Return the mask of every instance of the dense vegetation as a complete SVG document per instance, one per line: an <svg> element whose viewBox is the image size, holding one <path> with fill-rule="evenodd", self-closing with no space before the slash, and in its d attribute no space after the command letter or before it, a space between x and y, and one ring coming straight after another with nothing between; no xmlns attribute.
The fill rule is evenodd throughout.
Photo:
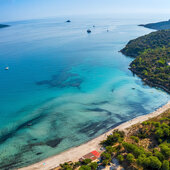
<svg viewBox="0 0 170 170"><path fill-rule="evenodd" d="M110 163L112 157L116 157L125 169L132 170L130 169L137 170L149 170L153 169L157 170L169 170L170 150L170 109L162 115L148 121L143 122L140 126L136 125L129 129L129 133L125 136L123 132L114 131L112 135L108 136L106 140L101 143L107 149L101 156L103 165L106 165Z"/></svg>
<svg viewBox="0 0 170 170"><path fill-rule="evenodd" d="M0 24L0 28L10 27L9 26L9 25Z"/></svg>
<svg viewBox="0 0 170 170"><path fill-rule="evenodd" d="M147 83L153 86L156 86L162 88L168 92L170 92L170 65L167 64L170 62L170 30L162 30L160 31L154 32L144 36L138 38L129 42L124 49L121 50L122 53L128 56L134 57L136 58L130 65L130 69L139 76Z"/></svg>
<svg viewBox="0 0 170 170"><path fill-rule="evenodd" d="M144 24L143 24L139 26L144 26L144 27L158 30L169 29L170 29L170 20L166 21L156 23Z"/></svg>
<svg viewBox="0 0 170 170"><path fill-rule="evenodd" d="M145 35L130 41L129 42L126 46L126 47L121 50L122 53L128 56L133 57L137 57L143 52L146 50L150 49L154 49L162 47L166 47L170 46L170 30L163 30L159 31L153 32L147 35Z"/></svg>

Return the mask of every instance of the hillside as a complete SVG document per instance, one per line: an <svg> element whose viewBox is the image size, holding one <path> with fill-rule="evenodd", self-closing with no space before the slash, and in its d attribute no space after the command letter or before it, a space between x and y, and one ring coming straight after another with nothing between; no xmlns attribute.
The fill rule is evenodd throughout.
<svg viewBox="0 0 170 170"><path fill-rule="evenodd" d="M130 41L126 46L126 47L121 50L122 53L127 56L134 57L135 59L130 65L130 70L131 70L136 74L142 78L146 83L152 86L160 87L161 88L168 92L170 92L170 64L169 66L170 58L170 29L168 30L164 30L153 32L149 34Z"/></svg>
<svg viewBox="0 0 170 170"><path fill-rule="evenodd" d="M149 48L154 49L160 47L168 47L170 42L170 29L168 30L164 30L153 32L147 35L142 36L133 40L129 41L125 48L124 47L121 51L124 55L132 57L136 57L141 53L148 49Z"/></svg>
<svg viewBox="0 0 170 170"><path fill-rule="evenodd" d="M170 20L166 21L164 21L155 23L143 24L142 24L138 26L143 26L147 28L158 30L170 29Z"/></svg>
<svg viewBox="0 0 170 170"><path fill-rule="evenodd" d="M168 110L159 116L146 121L141 124L137 124L128 129L128 131L125 135L124 132L115 131L104 141L102 141L102 145L107 149L101 156L103 165L108 165L111 161L111 157L116 157L124 168L128 170L160 170L158 169L165 170L169 170L170 150L170 146L169 142L170 138L169 128L170 122L170 110Z"/></svg>

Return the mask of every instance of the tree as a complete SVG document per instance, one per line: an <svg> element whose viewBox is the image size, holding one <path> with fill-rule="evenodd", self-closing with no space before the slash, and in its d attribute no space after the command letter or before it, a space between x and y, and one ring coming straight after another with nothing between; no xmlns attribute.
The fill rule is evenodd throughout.
<svg viewBox="0 0 170 170"><path fill-rule="evenodd" d="M66 163L62 164L60 164L61 168L61 170L72 170L73 169L70 164Z"/></svg>
<svg viewBox="0 0 170 170"><path fill-rule="evenodd" d="M97 162L93 162L88 166L90 166L92 170L96 170L98 166Z"/></svg>
<svg viewBox="0 0 170 170"><path fill-rule="evenodd" d="M107 146L106 149L106 150L109 154L113 154L113 153L115 149L111 146Z"/></svg>
<svg viewBox="0 0 170 170"><path fill-rule="evenodd" d="M106 159L102 161L102 165L105 166L107 166L109 163L110 162Z"/></svg>
<svg viewBox="0 0 170 170"><path fill-rule="evenodd" d="M87 165L82 165L79 170L91 170L91 167Z"/></svg>
<svg viewBox="0 0 170 170"><path fill-rule="evenodd" d="M122 155L118 155L117 158L120 162L123 162L124 161L124 157Z"/></svg>
<svg viewBox="0 0 170 170"><path fill-rule="evenodd" d="M74 168L75 168L79 167L81 163L79 161L74 163Z"/></svg>
<svg viewBox="0 0 170 170"><path fill-rule="evenodd" d="M153 156L151 156L149 157L150 161L150 167L152 167L154 169L160 169L162 165L162 164L157 157Z"/></svg>
<svg viewBox="0 0 170 170"><path fill-rule="evenodd" d="M101 158L104 160L112 161L111 160L111 154L107 153L108 152L104 152L101 154Z"/></svg>
<svg viewBox="0 0 170 170"><path fill-rule="evenodd" d="M135 159L133 154L129 153L126 158L129 163L132 164L130 163L134 162L134 158Z"/></svg>
<svg viewBox="0 0 170 170"><path fill-rule="evenodd" d="M91 163L92 160L90 159L84 159L82 163L82 164L87 165L87 164Z"/></svg>
<svg viewBox="0 0 170 170"><path fill-rule="evenodd" d="M160 152L159 151L155 151L154 155L159 158L160 161L163 161L165 159L164 155Z"/></svg>
<svg viewBox="0 0 170 170"><path fill-rule="evenodd" d="M162 154L167 158L169 158L170 156L170 148L165 144L161 144L160 146Z"/></svg>
<svg viewBox="0 0 170 170"><path fill-rule="evenodd" d="M137 144L139 142L139 138L135 136L132 136L129 138L133 139Z"/></svg>
<svg viewBox="0 0 170 170"><path fill-rule="evenodd" d="M164 159L162 166L162 170L169 170L169 161L165 160Z"/></svg>

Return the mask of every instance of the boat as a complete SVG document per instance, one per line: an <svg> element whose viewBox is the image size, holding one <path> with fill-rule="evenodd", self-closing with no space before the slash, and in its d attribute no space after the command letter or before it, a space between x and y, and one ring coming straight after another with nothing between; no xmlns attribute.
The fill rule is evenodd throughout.
<svg viewBox="0 0 170 170"><path fill-rule="evenodd" d="M68 23L72 21L68 20L66 22Z"/></svg>
<svg viewBox="0 0 170 170"><path fill-rule="evenodd" d="M89 29L88 28L87 33L91 33L91 30Z"/></svg>
<svg viewBox="0 0 170 170"><path fill-rule="evenodd" d="M9 67L6 67L5 70L9 70Z"/></svg>

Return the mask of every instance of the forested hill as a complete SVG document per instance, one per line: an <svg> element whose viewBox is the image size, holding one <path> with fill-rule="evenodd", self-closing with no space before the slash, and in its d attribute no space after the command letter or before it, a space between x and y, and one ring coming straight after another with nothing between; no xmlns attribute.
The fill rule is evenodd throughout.
<svg viewBox="0 0 170 170"><path fill-rule="evenodd" d="M144 52L145 50L149 48L154 49L160 47L168 47L168 46L170 42L170 29L168 30L163 30L155 32L153 32L149 34L135 39L130 41L129 42L126 46L126 47L121 50L121 52L127 56L133 57L137 57L140 53Z"/></svg>
<svg viewBox="0 0 170 170"><path fill-rule="evenodd" d="M144 24L139 25L139 26L143 26L147 28L158 30L170 29L170 20L166 21L164 21L156 23Z"/></svg>
<svg viewBox="0 0 170 170"><path fill-rule="evenodd" d="M153 86L159 87L170 93L170 29L168 30L164 30L153 32L149 34L130 41L126 46L126 47L121 50L122 53L128 56L134 57L136 58L130 65L130 70L131 70L139 76L147 83Z"/></svg>
<svg viewBox="0 0 170 170"><path fill-rule="evenodd" d="M9 25L0 24L0 28L10 27L9 26Z"/></svg>

